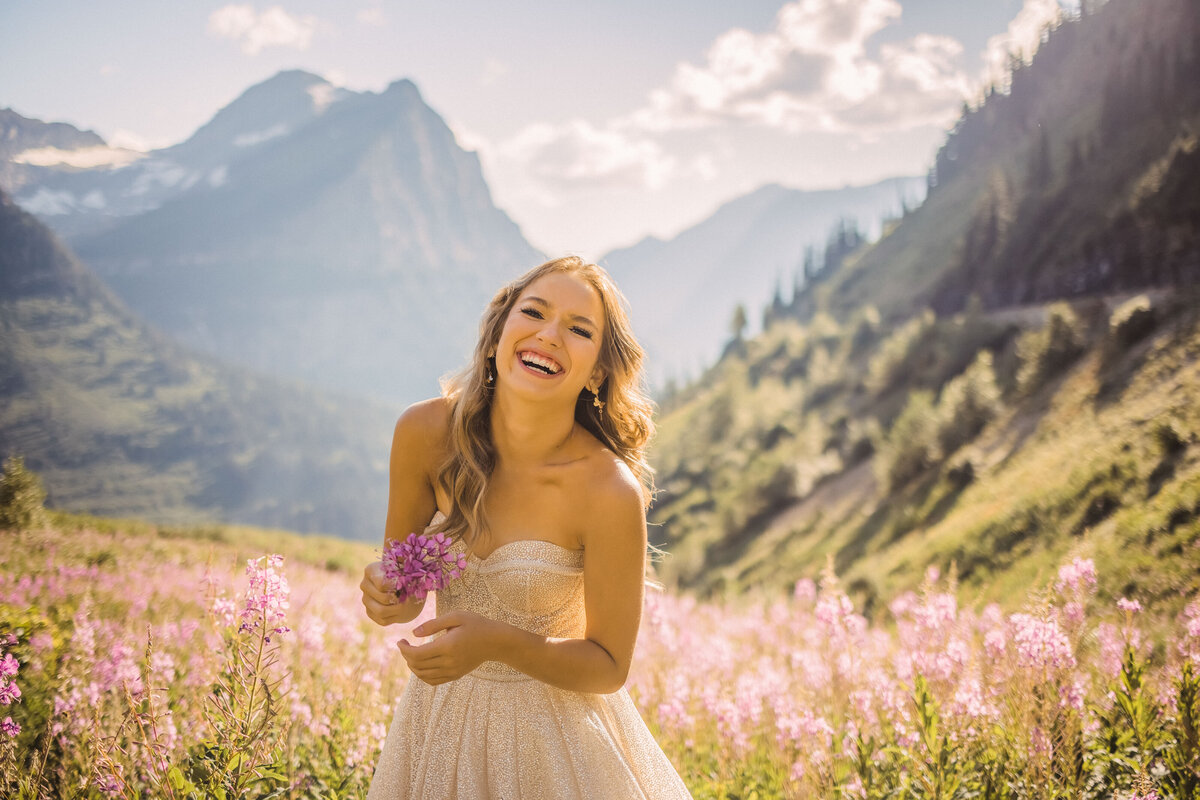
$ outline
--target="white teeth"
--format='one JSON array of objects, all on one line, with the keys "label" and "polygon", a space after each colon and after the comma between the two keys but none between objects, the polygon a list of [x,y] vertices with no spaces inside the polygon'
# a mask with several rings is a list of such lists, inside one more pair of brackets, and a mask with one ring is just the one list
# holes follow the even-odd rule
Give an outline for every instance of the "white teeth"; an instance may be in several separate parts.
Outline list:
[{"label": "white teeth", "polygon": [[523,362],[527,364],[537,366],[542,368],[550,374],[556,374],[561,371],[561,367],[557,363],[552,360],[530,352],[524,352],[520,357]]}]

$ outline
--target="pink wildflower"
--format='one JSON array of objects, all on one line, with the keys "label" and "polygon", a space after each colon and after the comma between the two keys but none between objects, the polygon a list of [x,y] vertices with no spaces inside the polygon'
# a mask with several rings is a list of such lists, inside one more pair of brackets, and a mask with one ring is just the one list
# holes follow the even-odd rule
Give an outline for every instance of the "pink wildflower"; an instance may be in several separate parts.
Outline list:
[{"label": "pink wildflower", "polygon": [[281,572],[283,557],[278,554],[247,560],[247,574],[250,579],[245,598],[245,605],[241,613],[241,633],[257,630],[262,623],[276,634],[288,633],[290,629],[283,624],[286,610],[289,606],[289,585]]},{"label": "pink wildflower", "polygon": [[230,599],[223,597],[218,597],[213,600],[210,610],[210,612],[217,621],[226,626],[232,625],[236,614],[236,604]]},{"label": "pink wildflower", "polygon": [[10,654],[6,654],[0,662],[0,678],[9,678],[14,676],[18,673],[19,667],[18,661]]},{"label": "pink wildflower", "polygon": [[21,691],[15,682],[4,682],[0,684],[0,705],[9,705],[21,698]]},{"label": "pink wildflower", "polygon": [[401,600],[425,598],[429,592],[442,590],[453,579],[462,574],[466,567],[466,555],[450,553],[454,541],[443,533],[428,536],[411,533],[401,542],[393,541],[389,542],[382,555],[382,565],[385,578]]},{"label": "pink wildflower", "polygon": [[1069,640],[1055,621],[1039,619],[1027,614],[1013,614],[1008,618],[1013,629],[1013,641],[1018,657],[1018,662],[1023,666],[1035,668],[1056,668],[1073,667],[1076,663]]},{"label": "pink wildflower", "polygon": [[988,655],[993,659],[998,659],[1004,654],[1006,646],[1006,635],[1002,628],[995,628],[988,631],[984,638],[984,647]]},{"label": "pink wildflower", "polygon": [[1122,596],[1117,602],[1117,605],[1119,609],[1131,615],[1141,611],[1143,607],[1138,600],[1130,600]]},{"label": "pink wildflower", "polygon": [[1124,655],[1124,640],[1116,627],[1108,623],[1101,623],[1097,628],[1097,638],[1099,646],[1099,663],[1102,674],[1110,678],[1115,678],[1121,671]]},{"label": "pink wildflower", "polygon": [[1074,593],[1091,589],[1096,585],[1096,572],[1094,562],[1090,559],[1075,558],[1070,564],[1063,565],[1058,572],[1058,579],[1056,583],[1056,589],[1061,594]]},{"label": "pink wildflower", "polygon": [[816,584],[811,578],[802,578],[796,582],[793,592],[793,599],[798,603],[806,605],[811,604],[816,596]]},{"label": "pink wildflower", "polygon": [[5,717],[3,721],[0,721],[0,732],[10,737],[16,737],[21,732],[21,727],[13,721],[11,717]]}]

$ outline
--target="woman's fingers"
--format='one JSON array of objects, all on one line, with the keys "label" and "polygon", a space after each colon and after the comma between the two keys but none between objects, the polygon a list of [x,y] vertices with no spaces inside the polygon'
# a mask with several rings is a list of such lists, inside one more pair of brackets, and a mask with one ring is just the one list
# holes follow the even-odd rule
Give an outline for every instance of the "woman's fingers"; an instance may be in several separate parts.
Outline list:
[{"label": "woman's fingers", "polygon": [[373,562],[364,569],[364,576],[360,586],[365,598],[369,597],[381,605],[391,605],[396,603],[395,593],[387,588],[380,562]]}]

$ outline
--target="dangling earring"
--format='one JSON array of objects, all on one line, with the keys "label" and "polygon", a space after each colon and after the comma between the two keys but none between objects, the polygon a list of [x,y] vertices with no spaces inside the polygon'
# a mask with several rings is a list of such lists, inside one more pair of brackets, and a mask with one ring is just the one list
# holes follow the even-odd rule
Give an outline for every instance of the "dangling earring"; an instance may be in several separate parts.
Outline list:
[{"label": "dangling earring", "polygon": [[487,356],[485,371],[485,383],[489,385],[493,384],[495,380],[494,357],[494,354]]},{"label": "dangling earring", "polygon": [[588,390],[593,392],[593,399],[592,404],[597,409],[597,413],[602,413],[605,403],[600,399],[598,394],[599,390],[599,386],[594,390]]}]

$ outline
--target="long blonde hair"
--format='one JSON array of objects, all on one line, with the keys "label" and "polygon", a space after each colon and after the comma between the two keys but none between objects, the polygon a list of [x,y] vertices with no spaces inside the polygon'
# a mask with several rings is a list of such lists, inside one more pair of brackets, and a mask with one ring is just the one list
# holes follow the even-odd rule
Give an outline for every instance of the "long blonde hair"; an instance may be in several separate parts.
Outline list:
[{"label": "long blonde hair", "polygon": [[480,324],[480,336],[468,367],[443,382],[443,393],[451,403],[448,454],[437,475],[438,484],[449,496],[451,511],[439,529],[459,538],[487,530],[484,501],[497,458],[489,421],[495,384],[488,381],[493,365],[490,360],[512,307],[525,289],[542,276],[563,271],[581,277],[598,292],[605,314],[598,366],[606,377],[595,393],[604,404],[599,410],[587,388],[581,391],[575,406],[574,419],[627,464],[642,486],[644,504],[649,505],[654,492],[653,471],[643,454],[653,431],[653,404],[643,389],[643,350],[634,337],[623,296],[605,270],[574,255],[542,263],[501,289],[488,304]]}]

